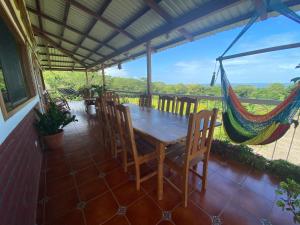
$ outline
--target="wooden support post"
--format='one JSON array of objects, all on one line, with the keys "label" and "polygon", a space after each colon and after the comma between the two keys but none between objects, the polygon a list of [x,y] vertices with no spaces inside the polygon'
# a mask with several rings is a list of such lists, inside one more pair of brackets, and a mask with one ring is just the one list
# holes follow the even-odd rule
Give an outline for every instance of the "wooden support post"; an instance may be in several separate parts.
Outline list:
[{"label": "wooden support post", "polygon": [[151,43],[150,41],[146,43],[147,57],[147,94],[149,97],[152,93],[152,68],[151,51]]},{"label": "wooden support post", "polygon": [[90,85],[89,84],[88,74],[87,70],[85,70],[86,82],[86,86]]},{"label": "wooden support post", "polygon": [[102,83],[103,89],[105,92],[106,87],[105,78],[104,66],[102,66]]},{"label": "wooden support post", "polygon": [[46,87],[43,74],[43,72],[40,68],[39,72],[40,70],[40,76],[41,78],[43,91],[46,90]]}]

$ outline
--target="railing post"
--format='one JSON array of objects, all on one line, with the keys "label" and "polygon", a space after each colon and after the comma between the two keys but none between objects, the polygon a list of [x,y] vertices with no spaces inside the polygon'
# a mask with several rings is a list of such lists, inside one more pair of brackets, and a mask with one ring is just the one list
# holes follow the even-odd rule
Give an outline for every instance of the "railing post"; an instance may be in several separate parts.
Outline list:
[{"label": "railing post", "polygon": [[147,59],[147,94],[149,97],[152,93],[152,83],[151,85],[152,79],[152,68],[151,51],[151,43],[150,41],[146,43]]}]

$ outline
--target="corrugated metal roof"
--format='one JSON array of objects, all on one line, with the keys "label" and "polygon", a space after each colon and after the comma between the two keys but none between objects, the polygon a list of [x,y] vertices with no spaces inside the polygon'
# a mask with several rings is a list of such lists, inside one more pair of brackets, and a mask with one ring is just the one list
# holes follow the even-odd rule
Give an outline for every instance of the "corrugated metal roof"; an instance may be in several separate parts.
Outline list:
[{"label": "corrugated metal roof", "polygon": [[65,1],[57,0],[40,0],[40,4],[41,10],[42,11],[47,15],[51,16],[51,17],[59,20],[62,21],[64,16],[64,11],[65,5],[66,7]]},{"label": "corrugated metal roof", "polygon": [[80,0],[81,5],[82,4],[89,9],[95,12],[97,12],[102,6],[105,1],[106,0]]},{"label": "corrugated metal roof", "polygon": [[100,41],[102,41],[108,38],[114,31],[115,30],[102,22],[98,21],[97,22],[93,28],[90,33],[91,36],[99,40]]},{"label": "corrugated metal roof", "polygon": [[120,33],[121,34],[119,34],[107,43],[112,46],[113,46],[118,49],[119,48],[121,48],[131,43],[132,41],[131,39]]},{"label": "corrugated metal roof", "polygon": [[37,16],[34,14],[30,12],[29,13],[29,17],[32,24],[37,27],[39,26],[38,16]]},{"label": "corrugated metal roof", "polygon": [[103,14],[103,18],[104,17],[120,27],[125,23],[131,18],[133,14],[141,10],[145,7],[145,4],[143,0],[114,0],[105,11]]},{"label": "corrugated metal roof", "polygon": [[68,50],[69,51],[75,50],[74,49],[76,46],[72,44],[62,41],[61,47]]},{"label": "corrugated metal roof", "polygon": [[167,23],[152,10],[150,10],[142,17],[137,20],[125,30],[132,34],[136,37],[138,38],[143,36],[148,33],[154,30],[154,29],[166,24]]},{"label": "corrugated metal roof", "polygon": [[[72,0],[69,10],[65,10],[66,5],[66,0],[40,0],[41,12],[39,13],[35,0],[26,0],[26,4],[30,12],[29,15],[31,22],[39,31],[38,35],[45,36],[54,42],[54,47],[61,50],[55,50],[52,45],[48,47],[50,54],[65,55],[63,49],[73,53],[67,57],[57,56],[50,56],[50,59],[56,61],[64,61],[66,57],[74,63],[76,59],[81,61],[82,67],[92,68],[98,64],[104,63],[108,65],[131,59],[145,53],[145,43],[150,40],[152,45],[158,51],[178,45],[189,41],[191,36],[194,40],[228,29],[239,26],[244,24],[254,10],[254,5],[252,0],[243,0],[239,1],[235,0],[220,1],[212,0],[155,0],[154,3],[158,6],[153,8],[143,0],[113,0],[104,5],[104,0]],[[48,59],[46,55],[47,51],[46,46],[47,40],[41,41],[41,38],[37,38],[40,53],[43,60]],[[100,9],[104,9],[103,14],[99,16],[98,20],[87,35],[86,32],[95,20],[95,14]],[[295,9],[300,9],[300,1],[294,0],[283,0],[290,5]],[[40,28],[38,14],[42,14],[41,18],[44,31]],[[66,23],[69,28],[64,28],[64,23],[63,18],[67,18]],[[73,43],[77,45],[81,44],[83,48],[78,48],[68,42]],[[271,12],[267,16],[273,16],[278,14]],[[45,31],[53,35],[41,34]],[[184,28],[186,33],[182,32],[179,28]],[[47,64],[48,60],[42,62]],[[93,53],[97,51],[99,55]],[[76,5],[72,2],[76,1]],[[62,38],[59,37],[63,34]]]},{"label": "corrugated metal roof", "polygon": [[60,35],[59,34],[61,30],[61,26],[57,24],[50,21],[51,20],[43,19],[42,21],[44,30],[54,34],[56,35]]},{"label": "corrugated metal roof", "polygon": [[72,27],[76,28],[81,31],[84,32],[91,22],[92,20],[91,16],[88,15],[77,8],[73,6],[71,6],[69,12],[67,23],[69,25]]},{"label": "corrugated metal roof", "polygon": [[103,55],[108,55],[114,52],[112,49],[105,46],[102,46],[97,52]]},{"label": "corrugated metal roof", "polygon": [[82,46],[92,50],[93,49],[95,49],[98,45],[98,43],[88,38],[87,38],[82,42]]},{"label": "corrugated metal roof", "polygon": [[64,32],[64,36],[62,36],[66,39],[76,43],[79,43],[80,39],[81,41],[82,36],[79,34],[75,32],[70,30],[67,28],[65,28]]},{"label": "corrugated metal roof", "polygon": [[32,7],[32,8],[36,8],[36,1],[34,0],[26,0],[26,5]]},{"label": "corrugated metal roof", "polygon": [[90,52],[84,49],[80,48],[77,48],[79,49],[75,52],[85,56],[89,55]]}]

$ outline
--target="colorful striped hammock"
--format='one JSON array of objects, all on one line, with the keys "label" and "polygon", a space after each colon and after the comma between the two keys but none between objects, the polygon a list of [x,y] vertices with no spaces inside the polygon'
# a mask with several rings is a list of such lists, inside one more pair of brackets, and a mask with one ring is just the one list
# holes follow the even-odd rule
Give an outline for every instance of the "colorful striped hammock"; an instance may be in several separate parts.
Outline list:
[{"label": "colorful striped hammock", "polygon": [[299,82],[286,99],[274,108],[273,110],[266,114],[262,115],[255,115],[247,111],[241,103],[232,88],[227,78],[222,62],[220,61],[221,82],[223,97],[223,117],[224,129],[231,141],[239,144],[262,145],[271,143],[281,138],[286,133],[293,121],[295,115],[300,107],[300,86]]}]

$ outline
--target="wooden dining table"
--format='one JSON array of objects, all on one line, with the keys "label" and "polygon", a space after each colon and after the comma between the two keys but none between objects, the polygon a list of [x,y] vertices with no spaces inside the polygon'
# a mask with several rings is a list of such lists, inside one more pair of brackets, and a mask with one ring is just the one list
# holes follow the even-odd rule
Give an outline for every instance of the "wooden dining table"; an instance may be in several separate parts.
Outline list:
[{"label": "wooden dining table", "polygon": [[[158,175],[157,177],[158,181],[157,196],[159,200],[163,200],[163,169],[165,156],[165,152],[166,146],[176,143],[185,139],[187,135],[188,125],[188,117],[184,116],[180,116],[175,114],[158,110],[153,108],[147,107],[141,107],[137,105],[131,104],[125,104],[130,110],[134,131],[155,145],[156,151],[158,155]],[[220,126],[222,124],[220,122],[216,122],[216,126]]]}]

